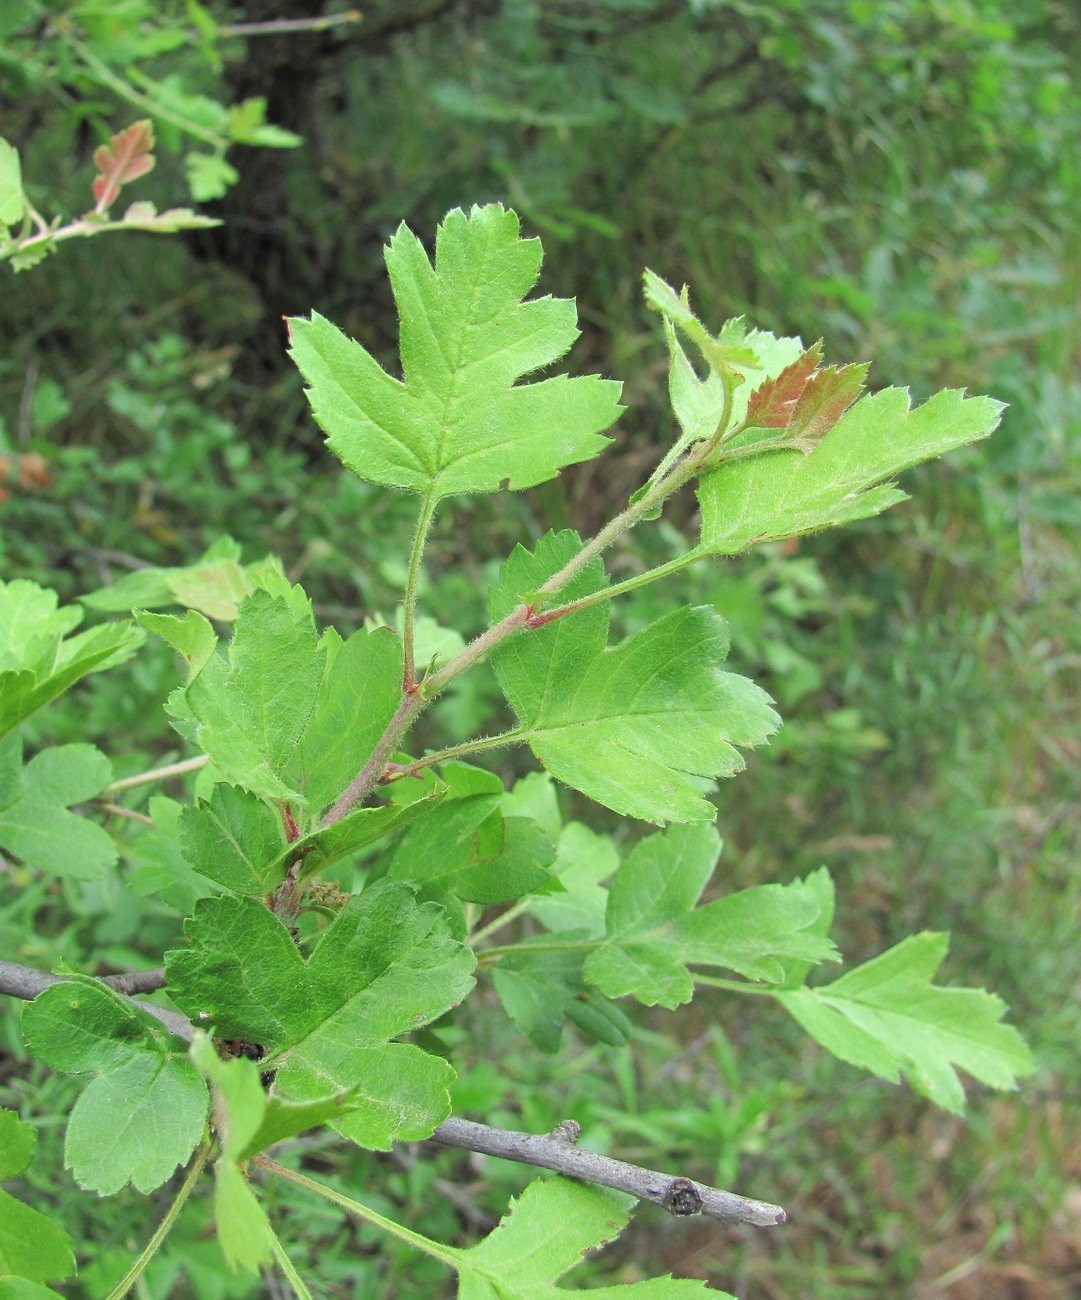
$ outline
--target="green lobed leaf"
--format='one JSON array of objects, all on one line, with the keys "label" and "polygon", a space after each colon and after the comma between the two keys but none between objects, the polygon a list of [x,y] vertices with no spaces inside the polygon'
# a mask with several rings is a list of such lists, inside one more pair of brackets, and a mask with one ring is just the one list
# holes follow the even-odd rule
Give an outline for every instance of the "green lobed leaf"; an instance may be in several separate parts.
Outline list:
[{"label": "green lobed leaf", "polygon": [[556,855],[555,847],[536,823],[525,817],[505,817],[502,810],[503,788],[498,776],[462,763],[444,763],[442,772],[450,784],[448,796],[415,827],[407,830],[392,853],[387,874],[418,889],[423,896],[439,899],[449,896],[487,905],[511,900],[542,887],[550,879],[549,868]]},{"label": "green lobed leaf", "polygon": [[959,390],[944,390],[913,410],[906,390],[891,387],[863,398],[848,409],[810,455],[784,450],[728,461],[702,476],[697,490],[702,510],[700,554],[732,555],[756,542],[786,538],[871,516],[906,498],[904,494],[886,481],[908,468],[990,434],[997,425],[1003,404],[986,397],[965,398]]},{"label": "green lobed leaf", "polygon": [[1036,1069],[1031,1053],[1015,1027],[999,1023],[1007,1008],[1000,998],[979,989],[937,987],[931,982],[948,949],[948,935],[925,932],[911,937],[825,986],[772,991],[774,995],[810,1035],[840,1059],[895,1083],[903,1076],[916,1091],[953,1113],[962,1114],[966,1097],[956,1069],[962,1069],[987,1086],[1002,1090],[1014,1090],[1017,1078]]},{"label": "green lobed leaf", "polygon": [[[531,951],[527,943],[517,951],[504,955],[493,970],[493,983],[504,1009],[519,1031],[543,1052],[554,1053],[559,1049],[564,1020],[569,1019],[592,1038],[619,1047],[627,1042],[634,1026],[618,1007],[586,987],[583,978],[584,953],[580,951]],[[560,937],[574,939],[573,932]]]},{"label": "green lobed leaf", "polygon": [[[719,670],[729,648],[726,623],[709,607],[679,609],[613,648],[606,648],[609,608],[602,602],[510,638],[495,648],[491,661],[501,688],[521,721],[521,734],[546,769],[557,778],[617,812],[659,822],[712,820],[716,812],[703,796],[697,778],[731,775],[745,766],[736,746],[761,744],[779,723],[764,692],[745,678]],[[490,592],[489,613],[495,623],[581,549],[580,539],[570,531],[545,536],[531,554],[519,546],[501,569],[498,585]],[[561,597],[569,602],[600,588],[605,580],[599,559],[568,584]]]},{"label": "green lobed leaf", "polygon": [[638,841],[610,885],[605,942],[586,957],[585,978],[610,998],[630,994],[643,1003],[672,1008],[693,998],[694,980],[689,965],[731,969],[751,980],[780,984],[786,977],[785,958],[815,962],[837,958],[833,944],[815,928],[822,909],[818,892],[800,882],[756,886],[696,907],[699,897],[713,873],[721,842],[711,826],[673,827]]},{"label": "green lobed leaf", "polygon": [[13,227],[22,224],[26,211],[26,200],[22,182],[20,158],[17,149],[4,139],[0,137],[0,227]]},{"label": "green lobed leaf", "polygon": [[[18,1294],[18,1284],[25,1284],[24,1294],[33,1295],[35,1283],[62,1279],[75,1272],[74,1244],[66,1232],[44,1214],[22,1203],[5,1191],[0,1191],[0,1298],[4,1293],[5,1283],[11,1283],[11,1295]],[[37,1135],[36,1128],[24,1121],[12,1110],[0,1109],[0,1180],[16,1177],[30,1166]],[[39,1294],[56,1295],[41,1287]]]},{"label": "green lobed leaf", "polygon": [[[112,780],[112,768],[106,756],[90,744],[71,744],[41,751],[21,771],[17,780],[4,779],[0,787],[0,846],[25,864],[47,873],[82,880],[98,879],[117,859],[117,849],[111,837],[97,824],[70,811],[68,806],[98,796]],[[17,733],[0,740],[0,763],[16,770],[21,759],[21,736]]]},{"label": "green lobed leaf", "polygon": [[53,984],[23,1009],[22,1029],[30,1050],[48,1067],[61,1073],[96,1075],[77,1100],[69,1119],[65,1145],[65,1162],[80,1186],[105,1195],[116,1193],[129,1181],[144,1194],[163,1184],[189,1158],[205,1127],[208,1090],[187,1056],[187,1046],[167,1032],[158,1021],[109,988],[84,976]]},{"label": "green lobed leaf", "polygon": [[197,1022],[213,1026],[220,1035],[262,1045],[268,1054],[262,1068],[277,1068],[277,1089],[288,1098],[303,1100],[356,1089],[350,1104],[358,1117],[348,1116],[337,1127],[351,1137],[362,1131],[365,1145],[386,1149],[395,1138],[412,1139],[426,1136],[449,1111],[449,1067],[408,1044],[392,1044],[389,1040],[432,1021],[465,996],[472,983],[473,954],[451,939],[442,910],[433,904],[418,905],[407,888],[395,882],[383,880],[346,902],[305,963],[287,927],[265,907],[247,898],[202,899],[187,927],[191,945],[165,954],[169,987],[175,1001]]},{"label": "green lobed leaf", "polygon": [[[538,1300],[542,1297],[557,1297],[568,1293],[554,1284],[583,1260],[587,1253],[614,1239],[625,1227],[634,1201],[623,1193],[558,1177],[529,1184],[519,1198],[512,1200],[507,1213],[489,1236],[469,1249],[453,1251],[460,1278],[458,1300]],[[620,1296],[637,1290],[640,1296],[676,1300],[690,1296],[725,1295],[707,1290],[704,1282],[662,1277],[624,1286],[602,1288],[589,1294]]]},{"label": "green lobed leaf", "polygon": [[280,860],[284,839],[280,816],[261,799],[247,791],[225,783],[217,783],[209,799],[184,808],[178,821],[184,858],[198,873],[236,893],[258,898],[270,892],[282,880],[284,873]]},{"label": "green lobed leaf", "polygon": [[322,657],[316,653],[316,635],[309,604],[281,595],[258,589],[241,603],[227,657],[213,655],[187,688],[187,701],[198,722],[197,743],[230,779],[259,795],[301,801],[300,793],[281,779],[315,706],[323,671]]},{"label": "green lobed leaf", "polygon": [[356,809],[345,817],[325,827],[317,827],[286,846],[275,866],[275,870],[284,870],[286,864],[295,861],[300,863],[299,879],[305,880],[346,857],[396,831],[403,829],[435,808],[442,796],[442,790],[436,790],[429,795],[405,805],[390,804]]},{"label": "green lobed leaf", "polygon": [[300,790],[313,810],[322,810],[334,801],[363,766],[399,706],[402,696],[403,654],[401,639],[388,627],[357,631],[342,643],[335,632],[331,638],[324,637],[327,663],[311,716],[287,768],[286,779]]},{"label": "green lobed leaf", "polygon": [[530,383],[517,382],[525,375],[551,364],[566,352],[578,334],[574,302],[547,297],[523,302],[537,280],[542,254],[538,239],[520,239],[518,216],[496,204],[449,213],[437,231],[434,268],[417,236],[402,225],[384,253],[401,322],[400,344],[403,382],[389,376],[363,348],[320,316],[291,320],[291,354],[306,380],[315,418],[327,434],[329,447],[361,478],[438,497],[450,494],[529,487],[553,477],[562,466],[595,457],[609,441],[599,435],[619,416],[619,384],[596,377],[555,376]]},{"label": "green lobed leaf", "polygon": [[112,667],[128,658],[145,638],[143,632],[126,622],[101,625],[69,638],[68,634],[82,619],[82,611],[72,606],[57,608],[57,593],[22,579],[7,583],[0,581],[0,738],[43,705],[61,694],[86,674]]}]

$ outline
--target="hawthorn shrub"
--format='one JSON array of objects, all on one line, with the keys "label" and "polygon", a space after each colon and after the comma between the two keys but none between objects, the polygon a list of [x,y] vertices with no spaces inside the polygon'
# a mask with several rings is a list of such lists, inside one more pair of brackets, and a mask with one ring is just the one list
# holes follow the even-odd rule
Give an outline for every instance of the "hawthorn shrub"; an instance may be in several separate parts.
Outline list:
[{"label": "hawthorn shrub", "polygon": [[[841,1060],[962,1112],[961,1070],[988,1087],[1010,1089],[1034,1064],[995,995],[935,984],[948,936],[921,932],[830,981],[818,970],[841,959],[829,935],[836,901],[829,872],[727,893],[709,888],[720,848],[710,794],[781,721],[758,685],[726,668],[728,625],[713,607],[679,607],[610,645],[610,601],[700,561],[870,517],[905,499],[893,480],[904,470],[990,434],[1000,403],[946,389],[916,408],[898,387],[863,395],[866,365],[824,366],[822,349],[731,321],[713,334],[681,293],[647,270],[643,292],[664,326],[676,437],[650,477],[590,540],[567,528],[515,547],[489,588],[487,630],[469,642],[425,617],[417,599],[431,522],[445,499],[533,487],[606,450],[621,391],[611,379],[546,374],[577,337],[574,302],[530,295],[541,269],[540,241],[521,238],[516,214],[493,204],[446,215],[432,258],[404,225],[387,245],[386,262],[400,318],[401,379],[320,315],[290,321],[291,354],[305,380],[314,416],[348,473],[419,500],[396,629],[373,622],[348,636],[316,623],[310,599],[274,557],[247,564],[227,538],[187,567],[144,569],[82,599],[88,609],[132,615],[76,632],[84,613],[29,580],[0,583],[0,848],[25,878],[82,881],[113,877],[132,836],[153,836],[153,862],[123,876],[122,887],[173,915],[177,937],[157,968],[108,976],[0,962],[0,991],[27,999],[21,1023],[27,1049],[48,1069],[86,1079],[67,1121],[64,1164],[87,1194],[151,1193],[184,1170],[165,1220],[109,1299],[135,1285],[210,1163],[218,1243],[231,1269],[279,1268],[298,1297],[311,1294],[279,1239],[259,1193],[268,1178],[296,1183],[455,1271],[461,1297],[540,1296],[625,1224],[634,1202],[765,1226],[784,1223],[782,1207],[580,1149],[573,1119],[542,1135],[510,1132],[450,1113],[455,1053],[432,1049],[464,1000],[486,985],[518,1032],[543,1052],[559,1052],[565,1021],[586,1037],[619,1047],[636,1032],[626,1004],[683,1007],[701,986],[767,999]],[[369,1151],[426,1139],[543,1166],[565,1176],[531,1183],[491,1234],[468,1248],[431,1239],[273,1157],[275,1145],[323,1126]],[[175,650],[183,676],[164,709],[183,746],[174,763],[115,780],[107,754],[83,742],[25,752],[22,724],[89,673],[126,670],[149,634]],[[9,1193],[0,1193],[0,1278],[12,1296],[41,1297],[74,1272],[76,1244],[61,1225]],[[413,724],[468,672],[492,672],[513,723],[434,752],[417,753]],[[605,552],[685,487],[698,495],[700,536],[680,557],[616,582],[606,573]],[[0,1111],[0,1175],[18,1180],[33,1160],[35,1115]],[[566,818],[563,786],[650,830],[617,842]],[[539,767],[509,787],[475,759],[508,745],[530,749]],[[631,1285],[648,1296],[703,1295],[704,1283],[664,1277]],[[145,813],[134,806],[156,783],[187,774],[195,781],[189,803],[154,794]]]}]

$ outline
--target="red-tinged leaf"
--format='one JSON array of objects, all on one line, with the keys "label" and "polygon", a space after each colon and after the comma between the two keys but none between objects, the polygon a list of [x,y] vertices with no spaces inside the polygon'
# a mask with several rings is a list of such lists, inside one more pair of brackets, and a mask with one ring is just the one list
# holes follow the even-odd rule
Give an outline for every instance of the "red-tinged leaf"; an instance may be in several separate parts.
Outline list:
[{"label": "red-tinged leaf", "polygon": [[805,385],[790,415],[786,430],[802,451],[810,452],[862,393],[869,364],[863,363],[821,369],[812,374]]},{"label": "red-tinged leaf", "polygon": [[774,378],[766,381],[753,392],[748,403],[747,422],[754,427],[765,428],[784,428],[788,426],[794,409],[810,378],[821,362],[823,353],[823,346],[821,340],[804,352]]},{"label": "red-tinged leaf", "polygon": [[141,120],[113,137],[109,144],[100,146],[94,153],[93,160],[100,173],[93,182],[93,192],[96,202],[95,213],[104,214],[116,199],[123,185],[146,174],[153,168],[155,161],[150,151],[154,145],[153,128],[150,120]]}]

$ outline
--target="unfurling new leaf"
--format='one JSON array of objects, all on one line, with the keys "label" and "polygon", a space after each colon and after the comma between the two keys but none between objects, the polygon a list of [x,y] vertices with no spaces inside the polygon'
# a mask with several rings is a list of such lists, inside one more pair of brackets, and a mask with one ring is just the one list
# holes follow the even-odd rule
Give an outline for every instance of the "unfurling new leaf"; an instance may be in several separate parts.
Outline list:
[{"label": "unfurling new leaf", "polygon": [[152,122],[145,118],[113,136],[109,143],[95,150],[93,159],[99,173],[91,185],[96,202],[95,213],[103,216],[118,196],[122,186],[148,173],[156,163],[151,151],[154,143]]}]

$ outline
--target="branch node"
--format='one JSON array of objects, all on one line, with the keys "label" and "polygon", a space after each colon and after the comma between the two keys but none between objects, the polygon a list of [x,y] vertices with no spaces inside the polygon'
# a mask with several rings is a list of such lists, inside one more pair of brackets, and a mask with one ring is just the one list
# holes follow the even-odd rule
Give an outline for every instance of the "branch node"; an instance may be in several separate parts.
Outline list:
[{"label": "branch node", "polygon": [[547,1136],[551,1140],[570,1147],[576,1146],[581,1133],[581,1125],[573,1119],[564,1119],[553,1128]]},{"label": "branch node", "polygon": [[676,1177],[669,1185],[662,1202],[663,1207],[677,1217],[691,1216],[700,1212],[703,1204],[702,1197],[694,1183],[685,1177]]}]

